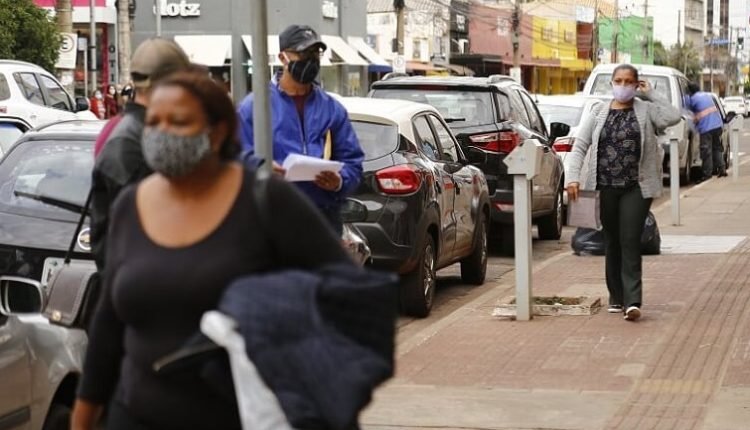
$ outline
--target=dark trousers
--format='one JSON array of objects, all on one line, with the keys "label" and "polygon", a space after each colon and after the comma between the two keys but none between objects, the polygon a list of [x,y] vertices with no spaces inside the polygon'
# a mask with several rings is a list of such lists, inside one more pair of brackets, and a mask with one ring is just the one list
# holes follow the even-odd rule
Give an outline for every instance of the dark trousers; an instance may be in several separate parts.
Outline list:
[{"label": "dark trousers", "polygon": [[140,422],[128,411],[126,407],[117,401],[112,401],[109,406],[106,419],[106,430],[150,430],[150,428]]},{"label": "dark trousers", "polygon": [[704,178],[710,178],[714,173],[715,170],[717,174],[722,174],[726,172],[726,167],[724,163],[723,149],[721,141],[722,129],[719,128],[700,135],[700,153],[702,161],[702,169]]},{"label": "dark trousers", "polygon": [[600,190],[600,214],[605,240],[606,247],[605,252],[606,282],[609,293],[609,304],[628,306],[640,306],[642,302],[642,271],[641,238],[645,222],[653,199],[644,199],[638,185],[628,188],[617,188],[605,187]]}]

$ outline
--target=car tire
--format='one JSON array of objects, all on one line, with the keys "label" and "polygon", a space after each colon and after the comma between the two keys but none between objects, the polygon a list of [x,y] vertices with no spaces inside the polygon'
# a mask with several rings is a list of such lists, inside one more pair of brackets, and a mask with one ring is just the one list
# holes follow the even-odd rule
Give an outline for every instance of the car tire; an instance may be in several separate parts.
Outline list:
[{"label": "car tire", "polygon": [[49,410],[43,426],[42,430],[67,430],[70,428],[71,410],[67,405],[59,404],[52,404]]},{"label": "car tire", "polygon": [[430,234],[426,234],[426,238],[419,259],[417,268],[412,272],[403,276],[400,289],[401,305],[402,312],[407,315],[419,318],[423,318],[428,316],[431,310],[434,299],[436,284],[436,251],[434,241]]},{"label": "car tire", "polygon": [[559,240],[562,234],[564,217],[563,210],[563,190],[559,189],[555,196],[553,212],[550,214],[540,218],[537,225],[540,240]]},{"label": "car tire", "polygon": [[461,277],[463,282],[472,285],[481,285],[485,282],[488,257],[487,222],[486,214],[481,213],[478,220],[476,228],[476,235],[472,252],[469,256],[460,261]]}]

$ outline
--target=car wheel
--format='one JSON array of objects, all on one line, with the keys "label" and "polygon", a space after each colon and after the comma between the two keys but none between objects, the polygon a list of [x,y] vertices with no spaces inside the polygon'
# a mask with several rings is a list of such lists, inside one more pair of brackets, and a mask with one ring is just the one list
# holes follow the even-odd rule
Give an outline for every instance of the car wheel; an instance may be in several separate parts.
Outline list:
[{"label": "car wheel", "polygon": [[539,219],[537,224],[540,240],[559,240],[562,234],[563,224],[563,190],[559,189],[555,197],[553,212]]},{"label": "car wheel", "polygon": [[49,410],[43,426],[42,430],[67,430],[70,428],[71,410],[68,406],[61,404],[52,404]]},{"label": "car wheel", "polygon": [[422,252],[420,256],[418,266],[413,272],[408,274],[403,277],[400,291],[401,293],[401,305],[403,313],[410,316],[421,318],[427,317],[431,310],[434,298],[436,285],[436,255],[434,241],[431,235],[427,234]]},{"label": "car wheel", "polygon": [[476,233],[475,244],[471,254],[465,258],[460,263],[462,281],[467,284],[480,285],[484,283],[486,275],[487,261],[488,260],[487,221],[486,216],[483,212],[479,217],[476,227]]}]

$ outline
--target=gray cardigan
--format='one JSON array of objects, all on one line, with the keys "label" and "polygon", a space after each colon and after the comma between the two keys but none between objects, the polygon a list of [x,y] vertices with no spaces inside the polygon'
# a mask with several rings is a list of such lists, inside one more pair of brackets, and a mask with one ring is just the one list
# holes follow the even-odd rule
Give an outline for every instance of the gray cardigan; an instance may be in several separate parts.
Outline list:
[{"label": "gray cardigan", "polygon": [[[633,105],[640,128],[641,140],[641,157],[639,161],[639,184],[644,198],[652,198],[659,197],[662,192],[662,172],[663,150],[658,143],[656,134],[668,127],[677,124],[681,118],[681,112],[653,91],[646,93],[639,93],[646,101],[636,98]],[[592,108],[591,112],[583,119],[577,131],[573,148],[566,172],[566,185],[578,181],[581,190],[595,190],[597,185],[597,153],[600,134],[611,108],[609,102],[603,102]]]}]

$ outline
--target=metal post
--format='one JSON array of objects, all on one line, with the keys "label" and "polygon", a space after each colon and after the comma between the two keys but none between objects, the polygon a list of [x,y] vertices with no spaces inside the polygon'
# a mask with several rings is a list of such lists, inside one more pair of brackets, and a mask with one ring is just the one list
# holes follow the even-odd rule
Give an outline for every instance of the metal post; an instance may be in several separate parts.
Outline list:
[{"label": "metal post", "polygon": [[253,122],[255,150],[257,156],[263,158],[264,162],[260,168],[261,175],[270,175],[272,170],[273,156],[273,135],[271,127],[269,90],[270,73],[265,65],[268,61],[267,36],[267,0],[253,0],[255,7],[251,12],[252,43],[253,49],[253,70],[252,79],[254,99],[253,108]]},{"label": "metal post", "polygon": [[515,174],[514,179],[514,224],[515,246],[516,284],[516,297],[517,321],[528,321],[533,317],[532,306],[531,264],[532,258],[531,224],[530,180],[524,175]]},{"label": "metal post", "polygon": [[89,46],[90,52],[91,80],[92,93],[98,88],[97,70],[97,59],[96,50],[98,46],[97,44],[95,6],[95,0],[89,0],[90,16],[90,35]]},{"label": "metal post", "polygon": [[732,173],[733,181],[739,180],[739,143],[740,139],[739,138],[740,131],[743,127],[743,118],[740,116],[734,118],[731,123],[730,134],[731,162],[732,164]]},{"label": "metal post", "polygon": [[614,0],[614,14],[612,32],[612,51],[611,55],[612,63],[618,64],[618,50],[619,22],[619,0]]},{"label": "metal post", "polygon": [[[249,6],[247,0],[232,0],[231,5],[232,14],[231,33],[232,42],[231,81],[231,92],[234,103],[239,104],[248,93],[247,82],[247,70],[244,66],[250,59],[246,48],[242,39],[244,29],[246,29],[247,19],[247,14],[243,12],[249,12]],[[257,68],[266,68],[266,61],[262,60],[254,61],[259,58],[257,54],[252,57],[253,71]]]},{"label": "metal post", "polygon": [[154,0],[154,8],[156,27],[156,36],[161,38],[162,34],[162,30],[161,25],[162,21],[161,0]]},{"label": "metal post", "polygon": [[89,98],[89,93],[88,95],[89,88],[88,84],[89,80],[88,59],[88,50],[84,48],[83,52],[84,70],[84,97]]},{"label": "metal post", "polygon": [[680,226],[680,205],[679,160],[679,140],[675,138],[671,138],[669,147],[670,153],[670,188],[672,215],[672,225],[676,226]]}]

